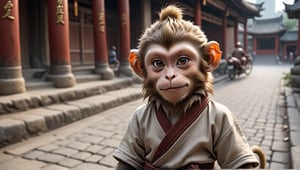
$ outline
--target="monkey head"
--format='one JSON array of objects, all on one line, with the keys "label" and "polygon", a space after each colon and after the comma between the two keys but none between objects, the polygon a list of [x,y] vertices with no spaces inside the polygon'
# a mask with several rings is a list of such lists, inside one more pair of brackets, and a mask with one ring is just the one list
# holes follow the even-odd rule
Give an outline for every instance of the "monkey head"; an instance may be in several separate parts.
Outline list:
[{"label": "monkey head", "polygon": [[139,40],[138,50],[131,50],[129,61],[132,68],[137,75],[144,79],[145,98],[153,96],[160,97],[164,100],[174,105],[175,105],[189,96],[191,96],[195,91],[202,90],[206,93],[213,93],[213,79],[211,73],[219,64],[221,56],[221,52],[218,43],[214,41],[207,42],[207,38],[200,28],[189,21],[182,19],[182,10],[175,6],[171,5],[160,12],[160,19],[146,29],[144,33]]}]

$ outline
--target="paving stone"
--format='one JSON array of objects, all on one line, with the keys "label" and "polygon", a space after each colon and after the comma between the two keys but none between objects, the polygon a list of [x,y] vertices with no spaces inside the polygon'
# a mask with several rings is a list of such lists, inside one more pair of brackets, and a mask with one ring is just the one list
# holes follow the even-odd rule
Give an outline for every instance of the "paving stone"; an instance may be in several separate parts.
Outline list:
[{"label": "paving stone", "polygon": [[299,146],[300,148],[300,142],[299,144],[300,138],[300,131],[295,132],[297,131],[291,131],[290,133],[290,137],[291,145],[294,146]]},{"label": "paving stone", "polygon": [[120,143],[120,141],[115,139],[107,139],[103,141],[102,140],[101,144],[104,145],[112,147],[118,147]]},{"label": "paving stone", "polygon": [[102,159],[103,159],[103,156],[97,155],[91,155],[91,156],[85,159],[85,162],[93,163],[97,163],[98,162]]},{"label": "paving stone", "polygon": [[288,108],[288,112],[289,122],[291,124],[300,124],[299,119],[300,121],[300,115],[298,110],[296,109],[298,108]]},{"label": "paving stone", "polygon": [[79,152],[71,156],[72,158],[84,161],[86,159],[92,155],[91,153],[87,152]]},{"label": "paving stone", "polygon": [[65,156],[54,154],[51,153],[47,153],[37,158],[37,160],[38,160],[50,163],[57,163],[66,158],[65,157]]},{"label": "paving stone", "polygon": [[46,166],[40,169],[43,170],[69,170],[69,168],[64,167],[56,165],[50,165]]},{"label": "paving stone", "polygon": [[273,141],[269,139],[263,139],[263,142],[262,140],[261,145],[265,146],[269,146],[268,147],[272,145]]},{"label": "paving stone", "polygon": [[281,163],[288,163],[289,161],[289,153],[287,152],[274,152],[272,157],[272,161],[278,162]]},{"label": "paving stone", "polygon": [[65,146],[75,149],[80,150],[84,150],[88,147],[92,145],[90,143],[86,143],[77,141],[73,141],[69,143]]},{"label": "paving stone", "polygon": [[271,162],[270,165],[269,169],[275,169],[273,170],[278,169],[285,169],[289,168],[287,164],[279,163],[275,162]]},{"label": "paving stone", "polygon": [[289,143],[287,142],[278,141],[274,141],[272,146],[272,150],[275,151],[279,151],[288,152],[289,150]]},{"label": "paving stone", "polygon": [[81,163],[83,162],[75,159],[69,158],[67,158],[62,160],[57,164],[64,166],[68,168],[71,168],[76,166],[80,164]]},{"label": "paving stone", "polygon": [[41,151],[50,152],[54,150],[59,148],[59,146],[54,144],[46,144],[48,145],[43,145],[43,146],[36,148]]},{"label": "paving stone", "polygon": [[290,131],[296,131],[300,132],[300,124],[291,124],[289,125]]},{"label": "paving stone", "polygon": [[75,149],[60,147],[62,148],[59,148],[55,150],[53,150],[53,153],[66,156],[69,157],[79,152],[77,151],[79,150],[75,150]]},{"label": "paving stone", "polygon": [[105,148],[99,152],[98,153],[98,154],[106,156],[104,155],[108,155],[114,152],[115,150],[115,148],[112,148],[108,147],[106,148]]},{"label": "paving stone", "polygon": [[87,142],[93,144],[97,144],[101,142],[104,138],[105,137],[91,136],[86,136],[88,137],[79,138],[78,141]]},{"label": "paving stone", "polygon": [[300,162],[293,162],[292,170],[293,169],[300,169]]},{"label": "paving stone", "polygon": [[299,162],[300,164],[300,147],[296,146],[297,147],[291,147],[291,153],[292,161],[295,162]]},{"label": "paving stone", "polygon": [[42,167],[46,165],[45,163],[37,161],[28,160],[20,158],[15,158],[17,159],[12,159],[1,164],[0,165],[0,169],[3,170],[25,170],[23,169],[30,170],[40,170],[41,168]]},{"label": "paving stone", "polygon": [[101,129],[96,129],[88,128],[83,131],[83,132],[88,134],[93,135],[104,137],[107,137],[108,138],[114,135],[114,132],[112,131],[105,131]]},{"label": "paving stone", "polygon": [[116,168],[109,168],[109,167],[97,164],[89,163],[85,163],[81,164],[71,169],[74,170],[112,170]]},{"label": "paving stone", "polygon": [[37,150],[33,150],[35,151],[32,151],[24,155],[23,158],[29,159],[33,160],[39,157],[40,157],[40,156],[45,154],[45,152]]},{"label": "paving stone", "polygon": [[84,150],[91,153],[95,153],[93,154],[97,153],[103,149],[105,147],[102,145],[93,145],[89,147]]},{"label": "paving stone", "polygon": [[100,164],[101,164],[111,167],[116,167],[116,166],[118,162],[115,158],[113,158],[112,154],[109,155],[104,157],[100,162]]},{"label": "paving stone", "polygon": [[282,131],[275,131],[274,134],[274,140],[282,141],[284,138],[288,136],[288,134],[286,132]]}]

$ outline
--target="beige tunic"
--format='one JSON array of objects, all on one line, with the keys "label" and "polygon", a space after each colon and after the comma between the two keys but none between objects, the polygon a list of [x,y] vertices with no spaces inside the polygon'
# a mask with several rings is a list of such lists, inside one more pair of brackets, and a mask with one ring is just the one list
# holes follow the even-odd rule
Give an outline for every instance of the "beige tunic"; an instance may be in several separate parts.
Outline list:
[{"label": "beige tunic", "polygon": [[235,116],[225,106],[211,100],[203,112],[196,120],[179,138],[164,155],[154,162],[151,161],[154,154],[161,141],[164,137],[165,133],[161,127],[156,116],[154,109],[150,109],[145,105],[140,106],[132,117],[129,124],[127,131],[119,147],[114,154],[115,158],[128,164],[137,169],[142,169],[146,158],[153,166],[163,168],[178,168],[183,167],[191,163],[195,163],[202,164],[211,163],[217,160],[221,168],[237,168],[246,163],[253,163],[258,164],[258,161],[251,150],[241,129]]}]

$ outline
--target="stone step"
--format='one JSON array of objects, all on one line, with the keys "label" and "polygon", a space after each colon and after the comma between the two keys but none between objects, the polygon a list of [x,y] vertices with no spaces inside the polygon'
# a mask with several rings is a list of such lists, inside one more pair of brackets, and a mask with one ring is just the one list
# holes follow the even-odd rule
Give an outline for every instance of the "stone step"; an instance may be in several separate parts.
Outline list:
[{"label": "stone step", "polygon": [[82,119],[95,114],[99,114],[103,111],[126,103],[135,100],[140,99],[142,95],[141,85],[133,85],[128,87],[127,87],[109,91],[79,99],[73,100],[67,100],[63,103],[59,103],[48,105],[43,107],[33,108],[26,111],[2,115],[0,117],[0,147],[3,147],[13,143],[19,142],[27,138],[52,130]]},{"label": "stone step", "polygon": [[52,104],[61,103],[95,95],[99,95],[100,94],[108,91],[115,90],[131,86],[133,85],[133,79],[128,77],[123,78],[115,78],[111,80],[92,81],[84,83],[77,84],[73,87],[67,88],[55,88],[52,86],[42,85],[42,88],[33,88],[28,90],[24,93],[11,95],[7,96],[0,96],[0,115],[29,110],[30,109],[47,106]]}]

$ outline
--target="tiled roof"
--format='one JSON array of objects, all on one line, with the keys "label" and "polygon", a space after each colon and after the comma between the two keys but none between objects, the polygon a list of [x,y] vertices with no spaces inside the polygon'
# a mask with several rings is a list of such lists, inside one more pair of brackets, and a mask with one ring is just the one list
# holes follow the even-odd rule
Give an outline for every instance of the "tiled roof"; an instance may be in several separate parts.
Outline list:
[{"label": "tiled roof", "polygon": [[255,19],[253,20],[253,24],[248,27],[248,33],[251,34],[276,34],[285,31],[285,27],[282,23],[282,15],[280,15],[278,16],[273,18],[263,19]]},{"label": "tiled roof", "polygon": [[297,41],[298,39],[298,30],[290,30],[292,31],[288,31],[279,39],[282,41],[288,42],[291,41]]},{"label": "tiled roof", "polygon": [[235,8],[236,9],[240,11],[242,15],[243,15],[248,18],[252,18],[256,16],[257,17],[261,16],[260,13],[263,9],[262,7],[263,3],[259,4],[257,4],[251,3],[245,0],[229,0],[224,2],[231,3]]},{"label": "tiled roof", "polygon": [[300,16],[300,0],[296,0],[293,2],[295,3],[290,5],[283,2],[285,6],[285,10],[288,14],[289,18],[299,18]]}]

